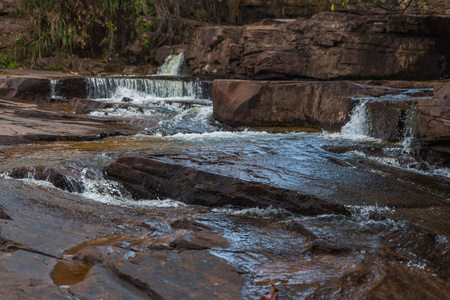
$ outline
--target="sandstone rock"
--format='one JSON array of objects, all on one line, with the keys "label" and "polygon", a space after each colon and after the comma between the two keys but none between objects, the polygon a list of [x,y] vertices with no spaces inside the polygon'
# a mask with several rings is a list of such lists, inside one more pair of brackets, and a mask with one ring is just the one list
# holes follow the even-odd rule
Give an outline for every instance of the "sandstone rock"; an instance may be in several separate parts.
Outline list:
[{"label": "sandstone rock", "polygon": [[141,185],[156,195],[160,198],[170,198],[192,204],[216,207],[229,204],[244,207],[265,207],[272,206],[307,215],[328,214],[346,214],[346,209],[341,205],[307,195],[302,195],[294,191],[275,187],[255,182],[249,182],[235,178],[211,173],[179,165],[170,164],[157,159],[138,157],[125,157],[117,160],[107,168],[106,173],[111,178],[130,183]]},{"label": "sandstone rock", "polygon": [[198,75],[235,78],[257,79],[306,77],[321,79],[352,78],[366,79],[375,78],[399,78],[420,80],[433,79],[450,75],[450,69],[445,65],[450,56],[449,46],[450,40],[446,31],[440,28],[447,28],[450,23],[448,18],[395,15],[382,16],[378,15],[364,16],[336,13],[320,13],[309,19],[304,19],[255,24],[241,27],[207,27],[198,29],[187,52],[186,58],[193,74]]},{"label": "sandstone rock", "polygon": [[198,231],[200,232],[195,232],[180,236],[171,243],[170,244],[171,247],[179,249],[197,250],[201,250],[213,248],[228,248],[229,244],[227,240],[221,236],[212,232],[206,231]]},{"label": "sandstone rock", "polygon": [[334,82],[301,81],[283,82],[249,81],[233,80],[214,80],[213,85],[212,98],[215,118],[232,125],[257,126],[296,126],[315,127],[330,130],[339,130],[348,120],[354,104],[352,97],[379,95],[396,92],[396,89],[385,87],[372,87],[355,83],[342,81]]},{"label": "sandstone rock", "polygon": [[155,55],[155,60],[158,65],[159,65],[163,64],[166,59],[169,55],[174,55],[185,52],[188,46],[187,43],[186,45],[182,45],[164,46],[157,49]]},{"label": "sandstone rock", "polygon": [[450,84],[446,83],[435,88],[435,93],[433,98],[418,103],[417,108],[418,113],[417,130],[416,134],[420,147],[419,151],[422,156],[428,160],[443,164],[450,165]]},{"label": "sandstone rock", "polygon": [[38,98],[46,98],[50,97],[51,91],[49,82],[49,79],[39,78],[13,77],[5,78],[0,78],[0,98],[5,99],[13,99],[28,100]]},{"label": "sandstone rock", "polygon": [[[150,253],[136,253],[127,259],[126,250],[115,247],[91,247],[83,250],[77,255],[77,259],[83,259],[88,256],[102,263],[110,272],[134,285],[153,299],[241,299],[241,288],[243,284],[243,279],[234,268],[218,257],[203,251],[185,251],[178,253],[172,252]],[[84,290],[83,294],[92,296],[101,294],[102,288],[86,284],[82,284],[93,290]],[[74,286],[78,293],[83,290],[78,286]]]},{"label": "sandstone rock", "polygon": [[13,178],[23,179],[26,178],[33,178],[37,180],[44,180],[52,183],[55,187],[72,192],[76,192],[79,193],[84,191],[84,187],[83,182],[81,176],[81,170],[70,170],[59,167],[52,167],[39,166],[35,167],[22,167],[9,170],[2,172]]}]

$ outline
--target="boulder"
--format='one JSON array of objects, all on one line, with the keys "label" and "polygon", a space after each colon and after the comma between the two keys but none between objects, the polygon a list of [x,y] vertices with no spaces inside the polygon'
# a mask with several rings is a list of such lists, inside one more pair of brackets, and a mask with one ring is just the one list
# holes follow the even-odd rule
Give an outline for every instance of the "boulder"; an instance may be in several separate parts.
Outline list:
[{"label": "boulder", "polygon": [[0,78],[0,99],[8,99],[29,100],[37,98],[46,98],[50,97],[51,93],[50,80],[42,78],[22,77],[8,77],[4,78]]},{"label": "boulder", "polygon": [[418,113],[416,134],[420,147],[419,151],[424,158],[440,163],[450,165],[450,83],[447,83],[436,86],[434,92],[434,97],[418,103],[417,108]]},{"label": "boulder", "polygon": [[117,160],[106,169],[106,174],[110,178],[129,183],[141,185],[161,199],[169,198],[181,201],[189,204],[213,207],[232,205],[243,207],[279,207],[297,213],[307,215],[330,214],[345,214],[346,210],[343,205],[320,199],[314,196],[306,195],[287,189],[279,188],[256,182],[250,182],[239,179],[212,173],[177,164],[171,164],[155,158],[135,157],[124,157]]},{"label": "boulder", "polygon": [[28,178],[32,178],[38,180],[44,180],[49,182],[53,184],[54,186],[66,191],[79,193],[84,191],[84,187],[82,175],[82,171],[80,168],[72,170],[67,169],[59,167],[52,167],[39,166],[35,167],[22,167],[16,168],[2,172],[10,177],[20,179]]},{"label": "boulder", "polygon": [[364,16],[338,13],[320,13],[309,19],[264,21],[260,23],[241,27],[235,26],[205,27],[197,30],[186,53],[186,58],[193,75],[248,79],[280,79],[306,77],[320,79],[356,78],[361,79],[413,79],[417,80],[436,79],[450,74],[447,62],[450,56],[450,36],[445,28],[450,27],[450,18],[403,15],[368,15]]},{"label": "boulder", "polygon": [[232,125],[257,126],[294,126],[315,127],[328,130],[339,130],[348,120],[354,104],[353,97],[376,96],[396,92],[396,89],[383,86],[374,87],[356,83],[343,81],[328,82],[310,81],[298,81],[286,82],[264,81],[222,80],[214,80],[213,85],[212,95],[215,118]]}]

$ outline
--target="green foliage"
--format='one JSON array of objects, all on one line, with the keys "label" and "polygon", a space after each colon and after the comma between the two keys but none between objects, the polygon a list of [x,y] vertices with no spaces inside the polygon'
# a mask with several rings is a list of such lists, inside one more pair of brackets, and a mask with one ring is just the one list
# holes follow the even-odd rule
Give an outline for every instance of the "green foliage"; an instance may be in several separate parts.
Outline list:
[{"label": "green foliage", "polygon": [[151,44],[151,41],[145,38],[141,37],[141,40],[143,44],[144,48],[149,49]]},{"label": "green foliage", "polygon": [[19,68],[20,65],[19,64],[14,58],[7,54],[0,53],[0,69],[15,69]]},{"label": "green foliage", "polygon": [[88,51],[94,56],[104,55],[109,58],[117,48],[122,48],[131,43],[136,36],[135,32],[147,31],[152,30],[151,25],[145,24],[142,20],[142,16],[153,14],[155,10],[153,0],[73,0],[69,1],[63,0],[25,0],[25,11],[31,20],[33,28],[28,44],[31,54],[31,60],[35,61],[44,56],[51,56],[55,55],[68,56],[81,53],[85,55]]}]

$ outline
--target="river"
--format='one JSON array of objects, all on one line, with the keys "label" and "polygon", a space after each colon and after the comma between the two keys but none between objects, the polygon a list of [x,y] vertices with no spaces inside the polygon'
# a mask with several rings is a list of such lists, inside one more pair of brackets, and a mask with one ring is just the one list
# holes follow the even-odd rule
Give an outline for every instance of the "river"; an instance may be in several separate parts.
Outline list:
[{"label": "river", "polygon": [[[370,137],[365,127],[369,126],[363,100],[355,109],[348,125],[339,133],[306,128],[231,128],[213,119],[209,95],[210,83],[194,79],[118,78],[89,78],[89,97],[104,102],[117,104],[111,108],[95,111],[92,115],[129,124],[132,133],[88,142],[59,142],[26,144],[3,149],[0,153],[0,170],[7,170],[23,166],[55,165],[82,175],[83,189],[74,193],[92,202],[142,211],[159,235],[167,233],[168,222],[174,218],[187,218],[214,230],[229,242],[229,248],[214,247],[206,251],[227,261],[240,270],[245,279],[242,299],[258,299],[272,283],[279,288],[281,299],[339,298],[345,299],[443,299],[450,294],[449,245],[450,229],[449,224],[450,170],[417,162],[409,156],[407,140],[397,144],[387,143]],[[207,208],[187,205],[172,199],[135,199],[118,183],[105,178],[102,170],[116,159],[126,155],[147,155],[161,157],[169,161],[250,181],[262,182],[345,204],[350,213],[346,216],[325,215],[314,217],[298,215],[276,208],[245,208],[231,207]],[[45,181],[35,180],[31,171],[28,178],[20,181],[24,185],[48,189],[57,189]],[[3,180],[15,180],[8,177],[8,172],[3,172]],[[147,251],[136,246],[135,251]]]}]

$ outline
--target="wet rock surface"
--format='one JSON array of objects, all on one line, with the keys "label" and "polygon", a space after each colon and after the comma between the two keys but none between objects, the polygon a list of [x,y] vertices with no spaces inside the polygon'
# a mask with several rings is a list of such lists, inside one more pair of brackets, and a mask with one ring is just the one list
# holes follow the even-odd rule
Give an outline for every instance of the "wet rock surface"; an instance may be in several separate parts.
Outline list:
[{"label": "wet rock surface", "polygon": [[[0,293],[2,299],[82,298],[165,299],[179,298],[198,299],[260,299],[275,283],[280,299],[330,298],[335,297],[356,299],[379,298],[414,299],[444,299],[449,294],[448,239],[450,235],[448,223],[448,180],[383,167],[367,159],[350,155],[349,151],[377,151],[382,158],[385,145],[380,143],[359,145],[344,140],[332,142],[318,133],[273,134],[259,131],[227,132],[208,132],[201,134],[185,124],[196,122],[197,115],[158,134],[151,130],[165,117],[138,119],[133,123],[114,116],[115,110],[148,109],[138,106],[139,97],[130,97],[134,101],[110,103],[81,98],[60,99],[20,94],[25,98],[0,101],[1,120],[22,130],[35,130],[36,141],[42,141],[42,124],[71,124],[72,129],[83,124],[94,133],[101,127],[129,133],[143,132],[154,135],[113,137],[92,141],[25,144],[0,148],[0,263],[2,287]],[[236,203],[244,199],[249,207],[208,207],[184,204],[170,199],[153,200],[163,191],[158,185],[149,191],[141,180],[149,178],[148,156],[164,163],[157,170],[168,171],[157,182],[168,183],[169,194],[175,197],[196,197],[205,202],[211,193],[218,200],[238,182]],[[276,194],[286,198],[300,194],[311,200],[328,199],[326,209],[334,201],[345,203],[348,213],[307,216],[272,207]],[[350,84],[348,90],[364,91],[364,95],[378,97],[392,92],[391,84],[371,83],[377,87],[366,92],[363,87]],[[131,180],[123,185],[102,176],[111,164]],[[205,111],[205,106],[189,103],[169,102],[189,109],[189,113]],[[168,107],[156,107],[172,116],[186,117],[186,111],[179,115]],[[70,189],[67,180],[77,183],[79,189]],[[90,112],[103,113],[103,118],[88,116]],[[173,188],[172,180],[188,192]],[[404,83],[397,82],[395,89],[405,88]],[[84,135],[75,135],[73,139],[85,140]],[[70,138],[58,131],[59,139]],[[262,199],[260,209],[253,206]],[[208,126],[219,126],[211,120]],[[429,96],[417,92],[417,97]]]},{"label": "wet rock surface", "polygon": [[354,79],[414,79],[418,80],[435,79],[449,75],[449,69],[442,64],[449,56],[448,48],[449,42],[448,35],[443,28],[447,28],[448,18],[395,15],[383,16],[379,15],[363,16],[328,12],[316,14],[310,19],[271,21],[240,27],[235,26],[207,27],[198,29],[186,54],[187,61],[193,74],[229,78],[254,79],[310,78],[323,79],[349,78]]},{"label": "wet rock surface", "polygon": [[105,172],[112,178],[134,184],[140,184],[160,198],[170,198],[192,204],[216,207],[227,205],[233,205],[241,207],[266,207],[270,206],[277,207],[305,215],[330,214],[346,214],[344,206],[308,195],[303,195],[297,192],[253,182],[248,182],[234,178],[203,171],[180,165],[175,165],[156,159],[141,157],[126,157],[118,160],[109,166]]},{"label": "wet rock surface", "polygon": [[214,110],[214,116],[220,120],[233,125],[256,126],[295,126],[314,127],[329,130],[338,130],[348,122],[351,112],[355,104],[354,98],[363,97],[379,96],[397,92],[395,88],[384,86],[373,86],[344,81],[334,82],[301,81],[289,82],[262,81],[224,80],[214,80],[212,94]]}]

